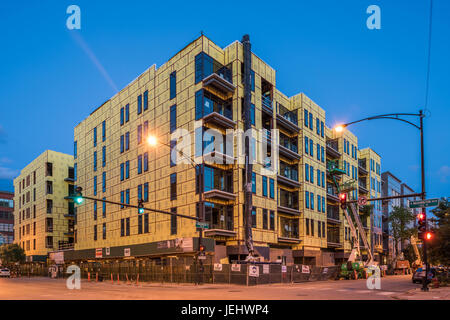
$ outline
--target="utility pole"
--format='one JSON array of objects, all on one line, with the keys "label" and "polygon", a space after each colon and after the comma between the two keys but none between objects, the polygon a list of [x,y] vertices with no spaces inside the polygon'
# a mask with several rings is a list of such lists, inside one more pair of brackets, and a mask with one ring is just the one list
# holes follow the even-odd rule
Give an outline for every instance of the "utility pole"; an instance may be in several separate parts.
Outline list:
[{"label": "utility pole", "polygon": [[[419,111],[420,119],[420,129],[421,151],[421,171],[422,193],[422,200],[425,200],[426,196],[425,192],[425,175],[424,152],[424,134],[423,115],[423,111],[421,110]],[[425,276],[423,280],[422,287],[422,291],[429,291],[428,285],[427,280],[428,282],[428,276],[429,268],[427,258],[427,242],[424,238],[423,243],[423,261],[425,265]],[[422,207],[422,213],[425,218],[425,230],[429,229],[427,226],[426,211],[425,207]]]}]

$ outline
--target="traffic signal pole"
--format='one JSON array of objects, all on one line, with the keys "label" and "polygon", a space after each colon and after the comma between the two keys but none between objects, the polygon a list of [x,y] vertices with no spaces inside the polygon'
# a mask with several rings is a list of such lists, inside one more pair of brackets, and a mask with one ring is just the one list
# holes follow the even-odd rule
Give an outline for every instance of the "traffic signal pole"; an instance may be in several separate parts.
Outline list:
[{"label": "traffic signal pole", "polygon": [[[426,196],[425,192],[425,175],[424,152],[424,128],[423,119],[424,115],[422,110],[419,111],[420,119],[420,129],[421,151],[421,171],[422,193],[422,200],[425,200]],[[423,262],[425,266],[425,276],[422,283],[422,291],[429,291],[428,284],[428,277],[429,267],[427,259],[427,242],[424,238],[422,242],[423,244]],[[422,207],[422,213],[424,217],[425,221],[425,229],[427,232],[427,224],[426,211],[425,207]]]}]

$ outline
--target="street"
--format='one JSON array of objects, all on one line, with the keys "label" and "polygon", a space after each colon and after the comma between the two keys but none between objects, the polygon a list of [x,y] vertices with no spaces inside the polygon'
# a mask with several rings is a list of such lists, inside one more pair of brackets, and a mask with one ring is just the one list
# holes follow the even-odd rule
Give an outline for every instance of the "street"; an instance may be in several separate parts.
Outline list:
[{"label": "street", "polygon": [[319,281],[303,283],[262,285],[249,287],[236,285],[208,284],[197,286],[190,284],[179,284],[143,283],[137,284],[116,283],[112,284],[108,281],[95,283],[81,280],[81,289],[68,290],[64,279],[34,278],[0,278],[0,300],[20,299],[33,300],[79,300],[83,299],[92,300],[190,300],[311,300],[391,300],[414,299],[427,299],[450,300],[450,292],[449,288],[430,289],[429,293],[421,293],[418,284],[412,284],[410,275],[381,277],[381,290],[369,290],[366,286],[366,280]]}]

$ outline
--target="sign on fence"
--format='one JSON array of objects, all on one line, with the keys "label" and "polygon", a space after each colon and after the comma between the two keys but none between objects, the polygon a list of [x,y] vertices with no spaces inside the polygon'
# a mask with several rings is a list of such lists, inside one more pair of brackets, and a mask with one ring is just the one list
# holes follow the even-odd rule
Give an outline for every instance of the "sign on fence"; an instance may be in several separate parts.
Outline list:
[{"label": "sign on fence", "polygon": [[249,265],[248,274],[250,276],[255,277],[259,277],[259,267],[255,265]]},{"label": "sign on fence", "polygon": [[286,273],[287,271],[287,267],[284,265],[283,264],[281,271],[283,272],[281,273]]},{"label": "sign on fence", "polygon": [[268,264],[264,264],[263,267],[263,274],[269,274],[270,272],[270,265]]},{"label": "sign on fence", "polygon": [[95,258],[102,258],[102,248],[96,248],[95,254]]},{"label": "sign on fence", "polygon": [[131,252],[130,253],[130,248],[124,248],[124,255],[125,257],[129,257]]},{"label": "sign on fence", "polygon": [[110,247],[106,247],[105,250],[105,255],[109,256],[110,254]]},{"label": "sign on fence", "polygon": [[222,271],[222,264],[218,263],[215,263],[214,266],[214,271]]},{"label": "sign on fence", "polygon": [[309,266],[305,265],[302,265],[302,273],[310,273],[310,269]]},{"label": "sign on fence", "polygon": [[238,272],[242,271],[241,270],[241,265],[239,264],[232,264],[231,267],[231,271]]},{"label": "sign on fence", "polygon": [[328,269],[329,268],[325,267],[322,272],[324,274],[328,273]]}]

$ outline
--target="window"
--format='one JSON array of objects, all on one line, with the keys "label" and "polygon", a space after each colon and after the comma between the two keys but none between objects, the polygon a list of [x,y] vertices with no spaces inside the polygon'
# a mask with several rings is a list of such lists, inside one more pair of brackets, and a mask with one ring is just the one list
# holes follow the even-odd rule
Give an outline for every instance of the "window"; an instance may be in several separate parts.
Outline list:
[{"label": "window", "polygon": [[102,192],[106,192],[106,172],[103,172],[102,175]]},{"label": "window", "polygon": [[321,161],[320,160],[320,144],[317,144],[317,148],[316,153],[317,160]]},{"label": "window", "polygon": [[144,202],[148,202],[149,189],[149,185],[147,181],[145,184],[144,182],[144,191],[143,200]]},{"label": "window", "polygon": [[130,176],[130,165],[129,161],[126,161],[125,164],[125,177],[127,180]]},{"label": "window", "polygon": [[93,158],[93,170],[94,172],[97,171],[97,153],[98,152],[94,151]]},{"label": "window", "polygon": [[324,172],[321,172],[322,187],[325,187],[325,183],[323,182],[325,182],[324,175],[325,177]]},{"label": "window", "polygon": [[138,196],[138,200],[142,200],[142,184],[138,185],[138,194],[137,192]]},{"label": "window", "polygon": [[138,174],[141,174],[142,172],[142,155],[139,155],[137,160],[138,166],[137,165],[138,169]]},{"label": "window", "polygon": [[142,125],[139,125],[137,128],[137,136],[138,144],[142,143]]},{"label": "window", "polygon": [[314,220],[312,219],[310,219],[311,227],[311,236],[314,236]]},{"label": "window", "polygon": [[268,214],[267,209],[263,209],[263,229],[268,229]]},{"label": "window", "polygon": [[321,223],[319,220],[317,225],[318,227],[318,236],[321,237]]},{"label": "window", "polygon": [[317,195],[317,208],[318,212],[321,212],[321,196],[319,195]]},{"label": "window", "polygon": [[144,172],[148,171],[148,152],[145,152],[144,155],[143,164]]},{"label": "window", "polygon": [[172,155],[173,153],[174,148],[176,151],[176,140],[171,140],[170,143],[170,167],[172,167],[176,165],[176,164],[172,158],[174,157]]},{"label": "window", "polygon": [[[121,203],[125,203],[124,198],[124,191],[121,191],[120,196],[120,201]],[[125,208],[123,207],[125,206],[121,205],[121,209]]]},{"label": "window", "polygon": [[105,167],[106,165],[106,146],[103,146],[102,149],[102,167]]},{"label": "window", "polygon": [[177,209],[178,208],[174,207],[170,209],[171,213],[175,213],[171,215],[170,224],[171,235],[177,234],[177,216],[175,215],[173,215],[177,213]]},{"label": "window", "polygon": [[138,215],[138,234],[142,234],[143,230],[141,229],[143,229],[142,226],[142,222],[143,218],[142,215]]},{"label": "window", "polygon": [[271,210],[270,213],[270,230],[275,230],[275,220],[274,218],[275,212]]},{"label": "window", "polygon": [[144,111],[148,109],[148,90],[146,90],[143,95],[143,101],[144,107]]},{"label": "window", "polygon": [[344,137],[344,144],[343,145],[344,149],[344,153],[346,153],[346,149],[347,143],[346,145],[346,140]]},{"label": "window", "polygon": [[124,135],[121,135],[120,138],[120,152],[123,153],[124,151]]},{"label": "window", "polygon": [[148,233],[149,231],[149,217],[147,212],[145,215],[144,213],[144,233]]},{"label": "window", "polygon": [[251,124],[254,125],[255,125],[255,105],[253,104],[251,104],[250,109],[250,116]]},{"label": "window", "polygon": [[129,217],[125,219],[126,223],[126,236],[129,236],[130,234],[130,219]]},{"label": "window", "polygon": [[312,113],[309,113],[309,127],[312,131],[313,129],[313,117]]},{"label": "window", "polygon": [[97,225],[95,225],[94,228],[94,241],[98,240],[97,239]]},{"label": "window", "polygon": [[321,131],[321,136],[323,139],[324,135],[324,123],[325,122],[321,121],[321,128],[320,133]]},{"label": "window", "polygon": [[121,219],[121,236],[124,236],[125,234],[125,219]]},{"label": "window", "polygon": [[125,137],[125,150],[129,150],[130,138],[130,136],[129,132],[126,132]]},{"label": "window", "polygon": [[102,230],[102,239],[104,239],[105,241],[106,237],[106,223],[103,223]]},{"label": "window", "polygon": [[128,189],[126,189],[125,194],[125,198],[126,204],[130,204],[130,190]]},{"label": "window", "polygon": [[129,120],[129,105],[128,103],[125,107],[125,122],[128,122]]},{"label": "window", "polygon": [[51,214],[52,213],[53,201],[51,199],[47,199],[47,213]]},{"label": "window", "polygon": [[320,177],[321,172],[318,168],[317,170],[317,185],[320,186],[321,184],[321,179],[320,181],[321,175]]},{"label": "window", "polygon": [[104,142],[106,139],[106,121],[103,121],[102,124],[102,141]]},{"label": "window", "polygon": [[251,84],[251,91],[253,91],[254,93],[255,89],[255,73],[252,69],[250,72]]},{"label": "window", "polygon": [[304,126],[307,127],[308,127],[308,110],[304,109]]},{"label": "window", "polygon": [[[77,141],[74,141],[74,159],[77,159]],[[36,176],[34,171],[34,183],[36,183]]]},{"label": "window", "polygon": [[309,192],[307,191],[305,191],[305,205],[308,210],[309,208]]},{"label": "window", "polygon": [[139,95],[137,98],[137,113],[138,115],[142,113],[142,95]]},{"label": "window", "polygon": [[[52,163],[48,162],[46,164],[46,176],[53,176],[52,171],[53,173],[52,167]],[[23,180],[23,188],[25,188],[25,180]]]},{"label": "window", "polygon": [[305,163],[305,180],[308,181],[309,181],[309,172],[310,172],[309,168],[309,164]]},{"label": "window", "polygon": [[325,201],[325,197],[322,197],[322,212],[325,213],[326,212]]},{"label": "window", "polygon": [[176,105],[174,105],[170,107],[170,133],[171,133],[175,131],[177,126],[176,121],[177,114],[176,113]]},{"label": "window", "polygon": [[175,71],[170,74],[170,99],[172,99],[176,97],[176,71]]},{"label": "window", "polygon": [[145,121],[144,124],[143,129],[143,133],[144,139],[148,137],[148,121]]},{"label": "window", "polygon": [[310,166],[310,182],[313,183],[314,183],[314,167],[312,166]]},{"label": "window", "polygon": [[74,181],[78,180],[77,179],[77,163],[75,163],[74,166]]},{"label": "window", "polygon": [[310,233],[310,224],[309,220],[311,219],[306,218],[306,224],[305,222],[306,228],[306,235],[308,235],[309,237]]},{"label": "window", "polygon": [[52,181],[46,181],[46,194],[53,194],[53,186]]},{"label": "window", "polygon": [[322,237],[325,238],[325,222],[322,222]]},{"label": "window", "polygon": [[270,198],[274,199],[274,179],[270,178],[269,179],[269,194]]},{"label": "window", "polygon": [[262,192],[264,197],[267,197],[268,193],[267,192],[267,178],[266,176],[262,176],[262,186],[263,190]]},{"label": "window", "polygon": [[314,140],[310,139],[310,154],[309,154],[312,158],[314,155],[314,146],[313,141]]},{"label": "window", "polygon": [[311,210],[314,210],[314,193],[311,192],[310,195],[310,206]]},{"label": "window", "polygon": [[308,137],[305,137],[305,153],[308,154],[308,149],[309,151],[308,144],[309,140]]},{"label": "window", "polygon": [[255,206],[254,208],[253,206],[251,213],[252,221],[251,220],[252,224],[252,228],[256,228],[257,226],[256,210]]},{"label": "window", "polygon": [[97,201],[94,200],[93,207],[93,219],[96,220],[97,220],[97,211],[98,213]]},{"label": "window", "polygon": [[123,106],[120,110],[120,125],[122,126],[124,123],[124,108]]},{"label": "window", "polygon": [[97,195],[97,176],[94,176],[93,189],[94,195]]},{"label": "window", "polygon": [[120,166],[120,180],[123,181],[124,179],[124,163],[121,163]]},{"label": "window", "polygon": [[98,128],[94,127],[93,132],[93,142],[95,148],[97,145],[97,129]]},{"label": "window", "polygon": [[[105,218],[106,216],[106,202],[102,202],[102,217]],[[103,200],[106,200],[106,197],[103,197]]]},{"label": "window", "polygon": [[252,193],[255,193],[256,195],[256,173],[252,172]]},{"label": "window", "polygon": [[320,122],[319,118],[316,118],[316,132],[319,136],[320,134]]},{"label": "window", "polygon": [[174,173],[170,175],[170,199],[172,200],[176,200],[177,198],[177,178],[176,173]]}]

